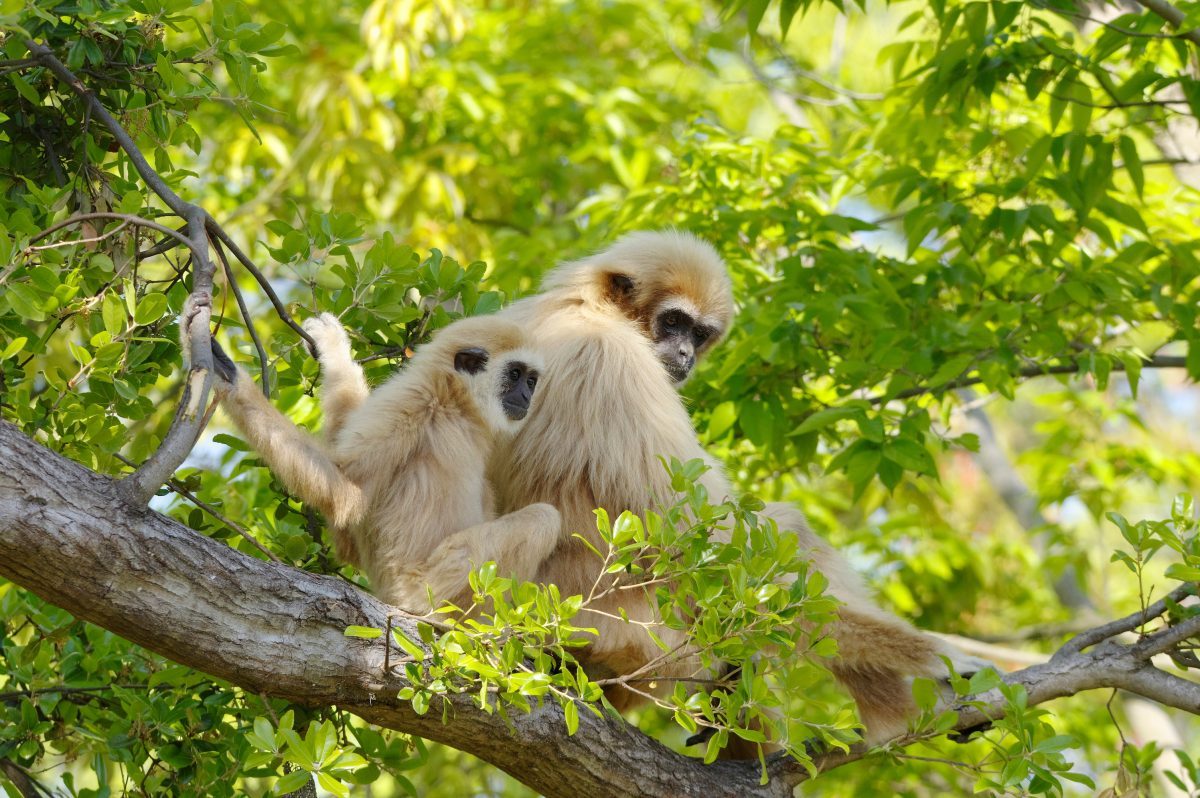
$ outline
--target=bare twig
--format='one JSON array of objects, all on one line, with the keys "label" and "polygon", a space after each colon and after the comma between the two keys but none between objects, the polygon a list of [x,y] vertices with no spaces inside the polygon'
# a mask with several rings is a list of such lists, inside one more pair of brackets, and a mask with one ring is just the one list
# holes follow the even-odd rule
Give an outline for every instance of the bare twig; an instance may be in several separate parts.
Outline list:
[{"label": "bare twig", "polygon": [[[152,229],[177,239],[180,244],[190,247],[192,243],[189,239],[180,233],[155,221],[130,214],[111,212],[88,212],[74,215],[55,224],[41,231],[30,239],[31,244],[46,237],[60,229],[86,221],[99,220],[119,220],[127,224]],[[84,239],[65,242],[72,244],[88,242],[95,239]],[[40,249],[44,247],[28,247],[31,251]],[[104,236],[113,234],[110,232]]]},{"label": "bare twig", "polygon": [[316,344],[310,335],[291,317],[269,281],[253,262],[229,236],[229,235],[210,218],[209,223],[209,232],[215,236],[254,277],[271,302],[280,318],[315,350]]},{"label": "bare twig", "polygon": [[233,274],[222,246],[219,241],[214,241],[214,248],[221,263],[228,287],[234,296],[248,333],[253,341],[259,359],[263,395],[269,400],[271,398],[269,360],[253,319],[248,309],[246,302]]},{"label": "bare twig", "polygon": [[231,529],[271,560],[277,563],[281,562],[280,558],[260,543],[243,527],[225,516],[213,506],[198,498],[174,478],[167,482],[168,487],[174,492],[178,494],[218,521]]}]

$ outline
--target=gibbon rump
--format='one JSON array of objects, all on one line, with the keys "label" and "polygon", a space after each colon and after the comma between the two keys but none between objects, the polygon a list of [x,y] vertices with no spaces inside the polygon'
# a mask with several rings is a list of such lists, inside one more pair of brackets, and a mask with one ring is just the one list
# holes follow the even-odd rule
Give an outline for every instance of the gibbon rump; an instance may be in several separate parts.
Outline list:
[{"label": "gibbon rump", "polygon": [[[564,538],[539,571],[538,580],[556,584],[564,595],[589,593],[600,573],[600,559],[568,535],[577,533],[602,548],[592,510],[601,506],[613,517],[626,510],[641,514],[653,506],[654,498],[673,495],[659,457],[702,458],[711,468],[699,479],[715,501],[733,495],[732,486],[717,463],[703,450],[675,388],[689,376],[692,365],[727,333],[733,312],[730,282],[723,263],[712,247],[691,235],[675,232],[630,234],[602,253],[557,267],[545,280],[543,292],[499,312],[537,340],[553,378],[540,397],[538,411],[510,442],[497,447],[489,469],[501,511],[539,501],[556,506],[562,515]],[[873,605],[861,580],[826,543],[813,534],[799,510],[777,503],[764,510],[782,529],[796,532],[829,582],[829,592],[844,604],[830,632],[837,638],[840,653],[830,667],[855,698],[870,741],[882,740],[901,733],[912,710],[911,676],[945,676],[942,654],[961,660],[962,655]],[[657,658],[662,652],[640,627],[617,619],[621,603],[632,621],[657,621],[652,595],[634,599],[627,594],[604,597],[589,618],[600,634],[582,655],[595,679],[628,674]],[[655,673],[665,677],[691,674],[698,663],[684,659]],[[681,633],[662,626],[656,631],[669,647],[686,642]],[[636,696],[615,691],[608,696],[618,707],[636,702]]]},{"label": "gibbon rump", "polygon": [[514,432],[527,414],[543,364],[517,326],[495,318],[463,319],[444,329],[415,355],[408,367],[373,392],[369,393],[360,367],[353,361],[347,336],[335,316],[324,314],[304,324],[316,342],[323,373],[322,401],[328,411],[327,439],[322,442],[295,426],[261,395],[248,374],[219,353],[220,400],[240,431],[292,493],[324,514],[331,527],[339,557],[360,567],[381,599],[411,611],[424,612],[445,600],[464,606],[471,600],[467,579],[470,568],[493,560],[501,573],[532,580],[542,559],[555,549],[560,531],[559,514],[553,506],[531,503],[496,519],[492,492],[483,470],[495,441]]}]

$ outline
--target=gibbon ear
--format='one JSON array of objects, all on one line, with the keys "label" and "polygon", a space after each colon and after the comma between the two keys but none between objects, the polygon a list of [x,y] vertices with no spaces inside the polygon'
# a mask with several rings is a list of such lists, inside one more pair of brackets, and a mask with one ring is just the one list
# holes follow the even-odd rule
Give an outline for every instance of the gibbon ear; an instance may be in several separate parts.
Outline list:
[{"label": "gibbon ear", "polygon": [[635,290],[635,284],[632,278],[627,275],[619,273],[613,273],[609,275],[609,281],[610,297],[619,304],[623,304],[632,298]]},{"label": "gibbon ear", "polygon": [[463,372],[473,375],[483,370],[489,359],[489,353],[483,348],[473,347],[457,351],[454,360],[455,371]]}]

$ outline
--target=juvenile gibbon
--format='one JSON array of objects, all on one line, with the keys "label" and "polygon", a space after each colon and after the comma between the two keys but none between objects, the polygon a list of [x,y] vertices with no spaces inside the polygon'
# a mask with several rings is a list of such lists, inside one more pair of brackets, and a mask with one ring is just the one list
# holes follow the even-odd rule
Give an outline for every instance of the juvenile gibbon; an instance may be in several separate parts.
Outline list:
[{"label": "juvenile gibbon", "polygon": [[[539,409],[510,442],[497,446],[489,470],[501,512],[540,502],[559,508],[565,533],[555,552],[543,562],[536,579],[557,585],[563,595],[588,594],[600,574],[601,560],[569,534],[578,533],[603,550],[592,511],[600,506],[612,517],[627,510],[640,514],[652,508],[655,498],[674,495],[659,457],[702,458],[712,467],[699,479],[715,501],[734,494],[727,477],[702,448],[676,388],[688,378],[693,367],[728,331],[733,311],[730,280],[722,260],[711,246],[686,233],[641,232],[628,235],[600,254],[560,265],[546,276],[541,293],[519,301],[499,313],[536,339],[553,378],[540,394]],[[902,734],[913,711],[910,683],[913,676],[946,677],[943,655],[973,671],[978,663],[873,604],[862,581],[825,542],[812,533],[802,513],[788,504],[772,504],[764,511],[784,530],[794,530],[829,583],[828,592],[843,603],[830,631],[840,651],[829,667],[855,698],[870,743]],[[620,621],[620,605],[632,621],[657,622],[652,595],[634,597],[625,592],[604,597],[587,619],[599,634],[582,655],[594,679],[629,674],[661,656],[661,651],[639,625]],[[697,663],[685,659],[653,673],[665,677],[689,675]],[[655,631],[668,647],[687,644],[683,633],[660,625]],[[614,691],[608,696],[619,708],[637,702],[635,695]]]},{"label": "juvenile gibbon", "polygon": [[543,559],[555,550],[561,530],[559,512],[551,505],[531,502],[496,519],[492,491],[484,472],[494,443],[518,430],[530,409],[543,365],[516,324],[494,317],[462,319],[443,329],[413,357],[407,367],[373,392],[369,393],[360,368],[352,359],[347,335],[334,315],[322,314],[303,325],[316,342],[323,373],[322,401],[328,412],[324,442],[297,427],[264,398],[248,375],[213,342],[219,395],[223,406],[246,439],[290,491],[323,514],[330,525],[339,557],[363,569],[375,594],[387,602],[413,612],[424,612],[446,600],[466,607],[472,598],[467,578],[471,568],[493,560],[501,574],[532,581]]}]

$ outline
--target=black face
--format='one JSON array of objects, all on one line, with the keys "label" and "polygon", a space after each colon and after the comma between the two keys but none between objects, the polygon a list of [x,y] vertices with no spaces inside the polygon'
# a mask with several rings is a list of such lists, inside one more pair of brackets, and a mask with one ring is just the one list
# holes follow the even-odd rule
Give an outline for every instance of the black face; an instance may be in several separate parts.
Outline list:
[{"label": "black face", "polygon": [[696,354],[716,332],[713,328],[695,320],[686,311],[668,308],[660,312],[654,320],[654,345],[659,358],[674,382],[681,383],[687,379],[696,362]]},{"label": "black face", "polygon": [[505,414],[510,420],[519,421],[527,415],[539,377],[537,370],[520,361],[509,361],[503,366],[506,370],[502,376],[500,392],[501,401]]}]

